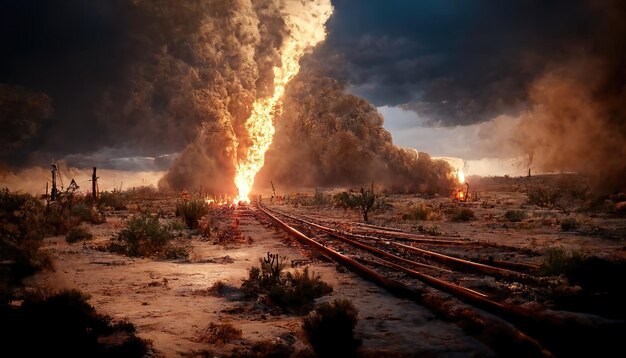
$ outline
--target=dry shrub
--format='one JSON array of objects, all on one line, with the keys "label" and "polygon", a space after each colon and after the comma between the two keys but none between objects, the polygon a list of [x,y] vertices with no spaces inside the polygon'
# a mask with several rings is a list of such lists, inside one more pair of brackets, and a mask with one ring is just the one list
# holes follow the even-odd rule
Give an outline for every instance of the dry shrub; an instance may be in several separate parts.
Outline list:
[{"label": "dry shrub", "polygon": [[198,228],[199,219],[208,213],[209,209],[208,205],[203,198],[195,197],[188,200],[181,200],[177,203],[176,208],[176,216],[181,217],[184,221],[189,229],[194,229]]},{"label": "dry shrub", "polygon": [[584,259],[584,256],[577,252],[573,251],[568,251],[563,248],[557,247],[547,249],[544,256],[544,259],[541,265],[541,270],[542,274],[555,275],[565,274],[581,264]]},{"label": "dry shrub", "polygon": [[474,219],[475,215],[473,211],[469,208],[455,208],[448,213],[451,220],[456,221],[469,221]]},{"label": "dry shrub", "polygon": [[249,297],[257,297],[260,295],[265,295],[269,298],[271,303],[276,305],[284,309],[292,309],[298,311],[308,311],[313,301],[317,298],[332,292],[332,287],[325,282],[321,280],[321,276],[310,272],[307,266],[304,270],[284,273],[283,271],[286,266],[287,258],[278,256],[277,254],[268,253],[267,257],[260,259],[261,267],[251,267],[249,270],[249,277],[243,281],[241,288],[244,294]]},{"label": "dry shrub", "polygon": [[354,337],[354,328],[357,322],[357,317],[358,311],[350,301],[339,299],[329,303],[323,303],[317,306],[314,312],[310,313],[304,320],[303,327],[312,346],[317,355],[321,357],[351,357],[356,356],[356,352],[362,342]]},{"label": "dry shrub", "polygon": [[408,213],[403,214],[402,219],[405,220],[412,220],[416,221],[419,220],[423,220],[434,221],[442,219],[442,214],[438,211],[434,210],[427,206],[423,204],[419,204],[410,208]]},{"label": "dry shrub", "polygon": [[528,203],[542,207],[551,207],[555,206],[562,195],[559,189],[544,185],[536,185],[528,188]]},{"label": "dry shrub", "polygon": [[510,210],[505,213],[505,217],[508,221],[515,222],[519,222],[523,221],[526,217],[526,213],[524,211],[518,210]]},{"label": "dry shrub", "polygon": [[267,358],[286,358],[293,357],[294,349],[290,346],[281,341],[266,340],[254,343],[252,347],[249,355],[243,355],[244,357]]},{"label": "dry shrub", "polygon": [[580,227],[580,223],[576,219],[572,217],[569,217],[564,219],[560,222],[560,226],[562,231],[571,231],[576,230]]},{"label": "dry shrub", "polygon": [[419,227],[418,225],[418,230],[421,234],[422,233],[432,236],[440,236],[443,234],[439,229],[437,226],[424,226],[420,225]]},{"label": "dry shrub", "polygon": [[108,356],[141,357],[146,356],[150,342],[135,336],[135,326],[125,321],[113,325],[111,317],[99,314],[95,310],[87,301],[89,297],[77,290],[69,290],[53,295],[27,296],[21,306],[0,306],[0,310],[4,327],[3,340],[3,349],[19,356],[101,357]]},{"label": "dry shrub", "polygon": [[98,200],[98,207],[108,207],[114,210],[125,210],[127,207],[127,199],[125,194],[117,190],[110,192],[107,191],[100,193]]},{"label": "dry shrub", "polygon": [[228,323],[220,324],[210,323],[208,327],[204,329],[200,336],[199,340],[204,343],[214,344],[219,345],[228,343],[234,340],[238,340],[242,339],[242,330],[235,328],[232,324]]},{"label": "dry shrub", "polygon": [[40,270],[52,267],[51,259],[46,253],[39,250],[43,237],[53,232],[45,207],[41,202],[28,194],[10,193],[8,189],[0,189],[0,263],[0,306],[12,300],[22,286],[22,280]]},{"label": "dry shrub", "polygon": [[330,194],[325,194],[317,189],[316,189],[314,194],[313,196],[308,203],[309,205],[316,206],[325,206],[329,205],[333,203],[333,198]]},{"label": "dry shrub", "polygon": [[307,266],[301,271],[297,270],[292,273],[290,272],[286,273],[284,281],[281,285],[277,285],[271,288],[268,295],[274,304],[283,307],[308,308],[307,306],[315,299],[324,295],[331,293],[333,290],[331,286],[325,282],[321,280],[321,276],[314,273],[310,273]]},{"label": "dry shrub", "polygon": [[375,190],[373,184],[368,188],[361,187],[358,191],[350,191],[338,193],[334,197],[336,207],[337,206],[345,209],[343,210],[352,209],[360,212],[365,222],[367,222],[370,211],[382,211],[389,208],[389,204],[386,202],[383,194]]},{"label": "dry shrub", "polygon": [[73,228],[67,233],[66,237],[66,241],[69,243],[74,243],[80,241],[90,240],[94,238],[90,231],[86,228],[79,226]]},{"label": "dry shrub", "polygon": [[[126,227],[118,233],[116,239],[124,245],[125,251],[129,256],[150,256],[162,252],[165,246],[173,237],[166,227],[159,223],[158,218],[146,216],[138,216],[129,220]],[[115,245],[114,249],[118,247]]]}]

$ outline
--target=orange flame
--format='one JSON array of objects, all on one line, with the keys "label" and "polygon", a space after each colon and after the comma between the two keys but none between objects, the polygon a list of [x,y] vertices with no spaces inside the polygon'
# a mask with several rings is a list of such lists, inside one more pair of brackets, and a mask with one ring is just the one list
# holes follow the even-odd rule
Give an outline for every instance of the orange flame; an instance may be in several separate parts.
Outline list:
[{"label": "orange flame", "polygon": [[245,126],[250,139],[250,145],[247,149],[245,157],[239,159],[236,165],[236,175],[234,181],[239,193],[236,202],[250,202],[249,197],[257,173],[263,167],[266,153],[272,142],[275,131],[273,123],[274,117],[280,115],[282,110],[282,99],[287,83],[299,72],[300,66],[299,61],[306,49],[317,44],[325,38],[324,24],[332,12],[332,7],[328,0],[323,0],[316,2],[306,2],[294,1],[287,3],[286,7],[291,15],[286,18],[286,22],[291,28],[290,36],[285,39],[281,53],[281,67],[274,67],[274,91],[272,97],[257,99],[254,104],[252,113],[246,122]]}]

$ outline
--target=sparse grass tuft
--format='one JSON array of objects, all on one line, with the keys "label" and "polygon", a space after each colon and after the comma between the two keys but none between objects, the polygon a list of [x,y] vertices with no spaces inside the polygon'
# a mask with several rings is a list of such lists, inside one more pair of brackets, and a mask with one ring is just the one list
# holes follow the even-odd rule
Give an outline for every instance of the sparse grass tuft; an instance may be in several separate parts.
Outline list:
[{"label": "sparse grass tuft", "polygon": [[331,195],[325,194],[317,189],[316,188],[314,195],[309,202],[309,205],[316,206],[324,206],[329,205],[333,203],[333,198]]},{"label": "sparse grass tuft", "polygon": [[418,227],[418,231],[421,233],[423,233],[432,236],[440,236],[443,234],[439,229],[437,226],[427,226],[425,227],[421,225]]},{"label": "sparse grass tuft", "polygon": [[578,229],[580,226],[580,224],[575,218],[569,217],[560,222],[560,226],[562,231],[572,231]]},{"label": "sparse grass tuft", "polygon": [[199,340],[204,343],[219,345],[225,344],[230,342],[234,340],[240,340],[242,337],[242,330],[235,328],[232,324],[228,323],[220,324],[210,323],[206,329],[201,333]]},{"label": "sparse grass tuft", "polygon": [[74,243],[80,241],[84,241],[93,239],[93,236],[90,231],[86,228],[79,226],[73,228],[67,233],[66,237],[66,241],[69,243]]},{"label": "sparse grass tuft", "polygon": [[527,217],[526,212],[519,210],[510,210],[505,213],[505,217],[508,221],[513,222],[520,222],[524,220]]},{"label": "sparse grass tuft", "polygon": [[454,221],[469,221],[474,219],[475,217],[474,211],[468,208],[457,208],[448,213],[450,214],[450,218]]},{"label": "sparse grass tuft", "polygon": [[409,212],[405,214],[403,214],[403,220],[428,220],[428,219],[431,214],[432,210],[428,207],[422,204],[419,204],[411,208]]},{"label": "sparse grass tuft", "polygon": [[125,210],[127,207],[127,199],[125,194],[115,189],[112,193],[107,191],[100,193],[98,200],[98,207],[108,207],[114,210]]},{"label": "sparse grass tuft", "polygon": [[584,257],[577,252],[569,251],[559,247],[554,248],[548,248],[545,253],[544,260],[541,266],[541,273],[549,275],[556,275],[565,274],[573,269],[577,266],[580,265]]},{"label": "sparse grass tuft", "polygon": [[561,191],[556,188],[552,188],[548,186],[542,185],[536,185],[528,188],[528,203],[542,207],[552,207],[556,205],[561,196]]},{"label": "sparse grass tuft", "polygon": [[303,327],[312,346],[317,355],[321,357],[328,357],[332,356],[343,357],[354,357],[357,350],[362,342],[354,337],[354,327],[356,327],[358,311],[350,301],[346,300],[336,300],[331,303],[323,303],[317,306],[314,312],[310,313],[304,320]]}]

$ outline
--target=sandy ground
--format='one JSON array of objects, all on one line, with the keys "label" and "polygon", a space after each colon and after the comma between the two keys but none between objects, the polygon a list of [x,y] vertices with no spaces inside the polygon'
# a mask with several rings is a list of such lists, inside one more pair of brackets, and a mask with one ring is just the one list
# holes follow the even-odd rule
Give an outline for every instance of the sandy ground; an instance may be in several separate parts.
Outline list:
[{"label": "sandy ground", "polygon": [[[626,219],[594,214],[576,212],[575,210],[549,209],[527,204],[527,194],[522,191],[501,192],[491,191],[479,192],[479,200],[465,203],[458,203],[448,197],[427,198],[415,195],[388,195],[387,200],[393,207],[391,211],[370,214],[370,224],[401,229],[410,232],[418,233],[418,227],[434,227],[443,235],[533,250],[540,254],[548,248],[559,247],[589,255],[593,255],[616,260],[626,260]],[[411,208],[421,204],[442,212],[452,208],[469,208],[474,212],[476,219],[466,222],[455,222],[446,218],[430,221],[422,220],[416,221],[402,220],[402,215],[409,212]],[[358,212],[330,208],[323,210],[309,206],[295,207],[275,202],[271,204],[279,209],[307,215],[314,217],[339,219],[348,222],[364,222]],[[580,224],[579,230],[563,231],[559,223],[566,218],[575,218]],[[505,213],[510,210],[524,211],[527,216],[522,222],[511,222],[505,218]],[[537,265],[542,258],[537,255]]]},{"label": "sandy ground", "polygon": [[[218,281],[238,288],[249,267],[258,264],[258,258],[271,252],[286,256],[291,260],[302,260],[335,289],[331,295],[320,298],[319,302],[340,298],[351,299],[359,311],[356,333],[363,341],[363,348],[385,356],[391,352],[419,356],[469,357],[494,355],[490,348],[464,333],[457,325],[439,320],[429,311],[413,302],[393,297],[378,287],[348,272],[339,272],[333,264],[314,257],[283,234],[260,224],[253,216],[242,216],[239,220],[239,228],[244,236],[252,242],[229,247],[214,244],[197,236],[188,239],[192,247],[188,262],[176,261],[155,261],[148,259],[132,258],[93,249],[97,245],[111,239],[123,226],[123,218],[110,216],[106,223],[90,227],[96,238],[88,243],[67,244],[63,237],[47,238],[44,249],[51,253],[55,260],[56,272],[43,278],[47,285],[56,288],[77,288],[91,295],[91,302],[99,312],[130,321],[136,325],[140,337],[153,340],[156,356],[173,357],[204,350],[225,354],[259,341],[280,340],[294,344],[296,350],[306,349],[307,345],[302,328],[302,316],[275,314],[252,308],[253,303],[239,300],[234,295],[216,296],[207,293],[209,288]],[[215,347],[200,341],[201,332],[211,323],[230,323],[242,330],[244,339]]]}]

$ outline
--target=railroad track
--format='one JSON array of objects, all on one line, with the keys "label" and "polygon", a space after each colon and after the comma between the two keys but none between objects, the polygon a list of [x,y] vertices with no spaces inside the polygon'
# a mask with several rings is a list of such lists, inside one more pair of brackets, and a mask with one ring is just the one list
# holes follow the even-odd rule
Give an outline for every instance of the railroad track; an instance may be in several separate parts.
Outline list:
[{"label": "railroad track", "polygon": [[[530,291],[541,290],[543,279],[513,268],[528,269],[524,264],[517,266],[511,263],[505,268],[471,261],[421,248],[414,245],[448,245],[448,242],[430,241],[426,238],[417,238],[422,241],[398,242],[389,238],[347,232],[263,206],[258,206],[259,210],[288,234],[346,268],[400,296],[412,299],[431,309],[444,318],[468,321],[473,325],[478,325],[479,331],[489,332],[494,327],[499,327],[499,333],[521,351],[501,353],[529,356],[551,356],[553,351],[560,353],[571,351],[561,339],[554,339],[555,329],[564,330],[576,336],[586,336],[592,328],[582,323],[578,315],[570,313],[564,314],[548,310],[531,310],[505,301],[511,293],[507,288],[511,282],[518,287],[523,283]],[[495,285],[487,293],[462,284],[476,280],[483,280],[484,275],[496,278],[489,282]],[[464,314],[451,313],[449,305],[450,300],[457,300],[479,310],[459,310]],[[482,310],[498,316],[502,321],[483,315]],[[446,295],[430,293],[433,289]],[[622,322],[618,322],[618,327],[622,328]]]},{"label": "railroad track", "polygon": [[[468,252],[474,254],[471,261],[528,273],[535,275],[539,273],[540,266],[532,262],[534,258],[542,254],[526,249],[522,249],[517,247],[487,242],[465,239],[458,236],[431,236],[406,232],[402,230],[349,221],[345,222],[335,219],[324,219],[320,216],[312,217],[308,215],[299,215],[298,218],[321,225],[340,231],[344,235],[359,239],[374,239],[387,238],[391,240],[407,242],[409,244],[418,244],[422,247],[428,247],[449,252],[451,256],[460,255],[466,256]],[[493,257],[493,253],[500,255],[506,254],[508,256],[515,257],[516,261],[498,259]]]}]

